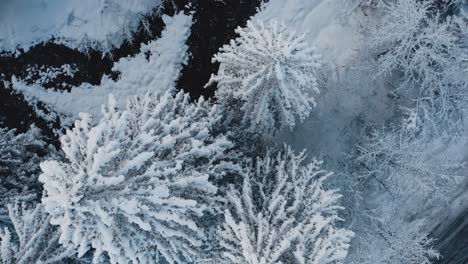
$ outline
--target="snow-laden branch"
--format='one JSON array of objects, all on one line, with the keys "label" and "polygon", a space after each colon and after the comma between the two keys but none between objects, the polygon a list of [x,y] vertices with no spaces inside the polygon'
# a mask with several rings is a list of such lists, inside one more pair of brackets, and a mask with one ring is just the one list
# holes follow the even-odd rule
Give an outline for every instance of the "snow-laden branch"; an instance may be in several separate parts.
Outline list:
[{"label": "snow-laden branch", "polygon": [[0,230],[0,263],[5,264],[17,264],[38,263],[42,264],[63,263],[68,258],[74,255],[75,251],[70,248],[64,248],[59,243],[59,239],[60,233],[49,223],[50,217],[44,210],[43,206],[39,204],[34,208],[28,209],[25,204],[16,203],[8,206],[10,219],[13,225],[13,230],[5,227],[4,230]]}]

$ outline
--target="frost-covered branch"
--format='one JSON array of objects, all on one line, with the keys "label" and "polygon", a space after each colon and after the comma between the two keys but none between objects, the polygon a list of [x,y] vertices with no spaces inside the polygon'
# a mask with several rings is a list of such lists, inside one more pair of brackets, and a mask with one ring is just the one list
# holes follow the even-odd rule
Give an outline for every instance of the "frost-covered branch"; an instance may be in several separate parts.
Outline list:
[{"label": "frost-covered branch", "polygon": [[0,129],[0,206],[6,209],[6,205],[16,200],[29,201],[34,200],[39,198],[42,191],[42,187],[38,181],[38,177],[40,173],[39,163],[44,160],[50,158],[56,158],[56,152],[40,139],[40,131],[33,126],[28,132],[16,135],[14,130]]},{"label": "frost-covered branch", "polygon": [[[461,109],[464,105],[467,92],[468,82],[463,71],[465,63],[463,60],[466,48],[465,39],[468,35],[468,25],[461,17],[447,16],[436,9],[437,1],[398,0],[394,1],[381,1],[379,7],[385,16],[379,26],[372,31],[369,40],[371,49],[376,55],[378,66],[377,74],[397,74],[393,76],[401,77],[397,89],[400,94],[414,102],[412,107],[420,108],[421,118],[426,118],[442,122],[438,127],[443,127],[446,121],[453,122],[459,122]],[[428,111],[430,115],[422,113]]]},{"label": "frost-covered branch", "polygon": [[[347,263],[354,264],[372,264],[376,263],[389,264],[401,263],[402,264],[429,264],[442,256],[432,247],[435,239],[432,239],[422,230],[421,221],[404,221],[398,217],[389,217],[386,219],[373,219],[369,221],[363,218],[357,231],[359,234],[353,242],[354,253]],[[380,217],[382,212],[376,212]]]},{"label": "frost-covered branch", "polygon": [[388,245],[388,251],[384,252],[381,257],[382,263],[389,264],[397,263],[414,264],[431,264],[434,259],[439,259],[440,255],[432,246],[434,240],[428,237],[428,234],[422,233],[419,225],[412,223],[407,224],[401,221],[395,221],[395,223],[388,224],[386,229],[381,229],[380,234]]},{"label": "frost-covered branch", "polygon": [[438,200],[443,200],[448,198],[448,193],[454,185],[462,180],[461,172],[460,170],[463,166],[460,158],[447,152],[440,152],[446,148],[443,141],[428,141],[421,137],[407,133],[389,132],[391,133],[380,133],[376,132],[369,140],[359,147],[359,152],[355,159],[356,162],[363,170],[358,174],[365,179],[374,178],[380,181],[394,196],[399,197],[410,195],[414,198],[421,197]]},{"label": "frost-covered branch", "polygon": [[25,204],[16,203],[15,205],[8,205],[10,219],[13,225],[13,230],[6,228],[0,231],[0,263],[5,264],[17,264],[38,263],[42,264],[63,263],[66,259],[71,257],[75,252],[71,249],[62,247],[59,243],[59,232],[49,223],[50,217],[44,210],[42,205],[38,204],[35,208],[27,209]]},{"label": "frost-covered branch", "polygon": [[382,1],[380,6],[386,15],[386,19],[381,24],[373,33],[370,40],[374,49],[382,51],[378,57],[379,67],[379,73],[388,73],[396,69],[402,70],[407,81],[420,83],[422,89],[429,89],[432,83],[436,79],[440,79],[444,70],[452,64],[457,62],[453,56],[461,50],[463,43],[463,37],[459,34],[461,28],[465,26],[461,19],[454,17],[449,17],[443,20],[440,13],[431,13],[430,9],[433,4],[432,1],[400,0],[396,1]]}]

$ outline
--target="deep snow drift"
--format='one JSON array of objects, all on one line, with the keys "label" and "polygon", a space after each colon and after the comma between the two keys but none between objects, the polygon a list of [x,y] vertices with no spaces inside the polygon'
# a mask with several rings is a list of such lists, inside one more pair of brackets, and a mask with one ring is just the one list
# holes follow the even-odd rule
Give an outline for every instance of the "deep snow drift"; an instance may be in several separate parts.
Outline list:
[{"label": "deep snow drift", "polygon": [[137,29],[141,18],[149,13],[160,5],[161,0],[132,0],[128,1],[86,0],[74,0],[70,1],[54,0],[39,1],[29,0],[7,0],[0,2],[0,51],[14,51],[19,48],[27,50],[32,45],[52,39],[58,43],[62,43],[70,47],[84,49],[91,47],[106,51],[115,46],[119,47],[126,38],[131,37],[131,33]]}]

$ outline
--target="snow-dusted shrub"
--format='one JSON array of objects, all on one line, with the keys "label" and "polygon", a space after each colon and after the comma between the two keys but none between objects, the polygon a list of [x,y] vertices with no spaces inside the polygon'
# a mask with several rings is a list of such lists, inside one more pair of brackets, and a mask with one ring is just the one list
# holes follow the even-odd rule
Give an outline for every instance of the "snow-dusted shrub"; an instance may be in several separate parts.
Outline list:
[{"label": "snow-dusted shrub", "polygon": [[210,132],[213,126],[220,118],[217,108],[202,99],[194,103],[190,102],[189,96],[180,92],[174,98],[169,94],[160,97],[149,94],[129,100],[125,110],[117,111],[113,97],[103,109],[103,117],[96,125],[89,115],[83,113],[72,130],[60,139],[67,162],[50,161],[40,164],[43,171],[39,180],[44,183],[45,196],[42,200],[46,210],[52,215],[51,223],[60,226],[61,233],[60,242],[66,246],[75,246],[80,257],[92,247],[95,251],[94,262],[102,255],[108,255],[112,263],[155,263],[161,256],[170,263],[187,263],[196,259],[205,236],[204,232],[197,224],[210,203],[210,199],[218,190],[208,179],[215,173],[216,162],[225,157],[224,153],[232,144],[223,136],[212,136]]},{"label": "snow-dusted shrub", "polygon": [[319,92],[314,74],[316,70],[320,67],[319,58],[314,49],[307,42],[304,34],[297,34],[291,29],[287,28],[284,24],[274,21],[266,23],[249,21],[246,28],[239,28],[235,30],[239,37],[221,48],[219,53],[214,56],[213,61],[221,64],[217,75],[213,75],[208,84],[217,83],[218,89],[216,96],[221,100],[229,98],[239,99],[243,102],[242,110],[244,114],[244,121],[254,130],[270,132],[276,129],[284,127],[293,128],[296,123],[296,118],[302,121],[310,114],[312,107],[316,104],[312,94]]},{"label": "snow-dusted shrub", "polygon": [[20,200],[27,201],[33,199],[40,198],[42,187],[38,181],[38,177],[40,173],[39,163],[45,159],[55,157],[55,151],[47,146],[44,142],[40,140],[40,131],[33,126],[30,130],[22,134],[16,135],[14,130],[9,130],[4,128],[0,128],[0,207],[4,207],[15,200]]},{"label": "snow-dusted shrub", "polygon": [[0,263],[5,264],[18,264],[37,263],[41,264],[64,263],[64,260],[72,256],[75,252],[71,249],[62,247],[59,243],[59,232],[49,223],[50,217],[44,210],[42,205],[38,204],[35,208],[29,209],[23,204],[16,203],[15,205],[8,205],[10,219],[13,225],[14,230],[5,227],[3,230],[0,230]]},{"label": "snow-dusted shrub", "polygon": [[442,140],[429,140],[416,134],[405,132],[392,131],[385,133],[375,132],[370,138],[359,147],[359,151],[355,159],[356,164],[361,168],[358,177],[362,179],[376,179],[383,189],[389,192],[394,198],[399,197],[424,197],[424,199],[446,199],[449,191],[454,185],[462,179],[460,170],[463,166],[460,157],[454,155],[447,151],[443,151],[447,147]]},{"label": "snow-dusted shrub", "polygon": [[256,160],[254,165],[249,164],[244,176],[243,184],[239,190],[233,187],[227,194],[228,206],[224,214],[225,220],[221,232],[221,244],[224,249],[222,254],[226,262],[233,263],[265,264],[282,263],[313,263],[317,264],[340,263],[346,257],[352,232],[335,226],[340,219],[336,212],[342,208],[336,202],[342,196],[333,190],[327,190],[323,189],[323,183],[331,174],[320,169],[321,162],[314,160],[310,163],[304,164],[305,157],[303,153],[296,155],[288,148],[282,153],[274,154],[267,154],[265,158]]}]

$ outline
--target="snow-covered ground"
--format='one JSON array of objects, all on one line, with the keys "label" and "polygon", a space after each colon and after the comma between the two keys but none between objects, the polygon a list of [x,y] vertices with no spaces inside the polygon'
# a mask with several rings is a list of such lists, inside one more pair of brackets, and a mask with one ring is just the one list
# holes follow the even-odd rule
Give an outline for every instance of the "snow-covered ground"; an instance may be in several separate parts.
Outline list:
[{"label": "snow-covered ground", "polygon": [[329,61],[334,61],[343,65],[347,59],[351,57],[354,49],[358,46],[359,37],[353,23],[340,23],[345,19],[346,13],[344,7],[353,1],[337,0],[311,0],[307,1],[293,0],[270,0],[264,7],[253,19],[258,19],[266,21],[273,19],[283,21],[292,29],[302,32],[306,32],[310,43],[318,48],[319,52]]},{"label": "snow-covered ground", "polygon": [[71,0],[67,1],[59,0],[1,0],[0,5],[0,51],[15,51],[18,47],[26,50],[32,45],[54,38],[55,42],[62,43],[73,48],[81,48],[92,47],[107,51],[113,46],[118,46],[136,30],[142,17],[150,12],[160,5],[161,0],[130,0],[126,1],[106,0]]},{"label": "snow-covered ground", "polygon": [[151,92],[160,94],[173,89],[182,67],[188,60],[186,41],[189,35],[192,22],[192,17],[181,13],[173,17],[163,16],[166,27],[162,34],[161,38],[142,46],[137,56],[123,58],[114,64],[113,70],[121,73],[119,79],[114,81],[108,76],[103,77],[100,85],[91,85],[86,83],[78,87],[72,88],[70,92],[44,88],[39,84],[28,85],[22,80],[13,77],[12,88],[26,96],[29,103],[34,105],[38,102],[44,103],[48,108],[62,117],[62,122],[68,124],[78,117],[79,112],[87,112],[99,116],[100,114],[101,104],[105,103],[109,94],[113,94],[120,104],[124,103],[129,96]]}]

